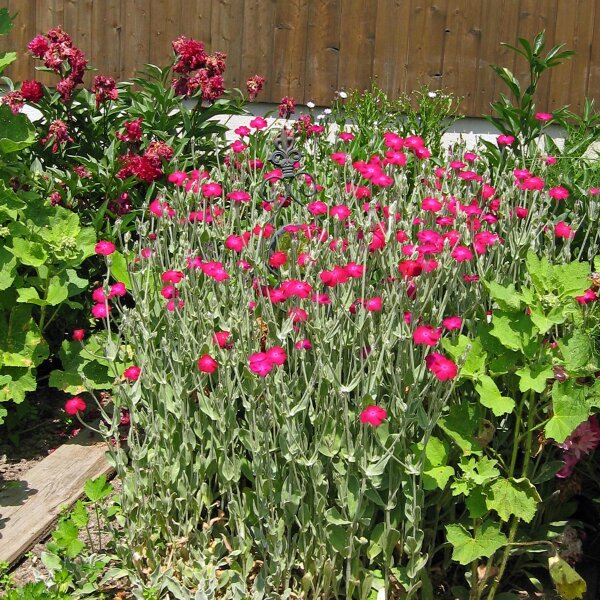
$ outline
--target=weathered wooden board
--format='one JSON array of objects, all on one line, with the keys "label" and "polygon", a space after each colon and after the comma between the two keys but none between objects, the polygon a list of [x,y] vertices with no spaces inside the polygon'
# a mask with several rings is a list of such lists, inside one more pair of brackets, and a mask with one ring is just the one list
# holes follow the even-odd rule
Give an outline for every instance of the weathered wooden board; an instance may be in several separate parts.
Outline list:
[{"label": "weathered wooden board", "polygon": [[[57,75],[33,71],[37,62],[24,49],[30,38],[56,25],[63,25],[87,55],[97,72],[125,80],[133,76],[149,62],[165,66],[172,59],[171,40],[179,35],[195,36],[205,42],[208,51],[224,51],[228,56],[225,78],[227,85],[243,88],[246,78],[257,73],[268,79],[260,101],[277,102],[285,95],[294,96],[297,102],[313,101],[326,105],[337,88],[367,88],[373,77],[392,97],[425,84],[435,88],[443,87],[464,98],[462,111],[476,116],[489,111],[489,105],[504,89],[488,65],[499,64],[515,70],[516,77],[527,80],[528,68],[524,61],[499,43],[515,43],[518,36],[530,38],[545,28],[548,47],[560,42],[577,51],[577,57],[541,79],[537,101],[538,110],[551,111],[565,103],[581,111],[584,96],[600,97],[600,0],[369,0],[105,0],[9,0],[5,3],[12,14],[18,12],[13,32],[0,38],[0,51],[18,50],[19,61],[5,72],[18,81],[35,77],[48,84],[57,84]],[[92,72],[86,76],[86,83],[91,82]]]},{"label": "weathered wooden board", "polygon": [[91,435],[88,430],[82,430],[79,434],[60,447],[29,470],[23,477],[18,486],[11,486],[0,492],[0,562],[5,561],[12,564],[31,548],[50,531],[62,507],[72,505],[82,493],[85,482],[89,479],[110,473],[112,469],[106,459],[106,444]]}]

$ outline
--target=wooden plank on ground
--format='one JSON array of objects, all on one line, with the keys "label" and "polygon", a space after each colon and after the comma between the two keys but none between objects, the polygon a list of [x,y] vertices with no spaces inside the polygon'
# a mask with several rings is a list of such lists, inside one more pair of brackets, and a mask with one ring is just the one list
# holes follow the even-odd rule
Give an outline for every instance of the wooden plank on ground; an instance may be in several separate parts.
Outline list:
[{"label": "wooden plank on ground", "polygon": [[10,487],[0,492],[0,562],[5,561],[12,565],[50,531],[62,507],[72,505],[82,493],[85,482],[89,479],[110,473],[112,469],[106,458],[106,443],[91,435],[88,430],[82,430],[79,434],[57,449],[28,471],[16,487]]},{"label": "wooden plank on ground", "polygon": [[337,83],[339,61],[341,0],[325,0],[317,1],[313,0],[309,4],[308,28],[305,73],[305,90],[304,95],[307,101],[311,100],[317,104],[327,106],[331,104],[335,93],[338,89]]}]

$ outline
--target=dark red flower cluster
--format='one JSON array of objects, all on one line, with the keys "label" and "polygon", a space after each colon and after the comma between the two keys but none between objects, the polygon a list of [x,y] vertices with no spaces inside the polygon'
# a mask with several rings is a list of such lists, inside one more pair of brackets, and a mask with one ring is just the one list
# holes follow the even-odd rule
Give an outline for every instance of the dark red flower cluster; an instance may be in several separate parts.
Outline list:
[{"label": "dark red flower cluster", "polygon": [[176,61],[172,70],[180,75],[172,84],[176,94],[180,96],[190,96],[201,90],[202,99],[211,102],[216,100],[222,96],[225,90],[222,75],[225,69],[226,55],[220,52],[216,52],[211,55],[206,54],[203,42],[181,36],[172,42],[173,49],[176,54]]},{"label": "dark red flower cluster", "polygon": [[20,91],[11,91],[4,96],[0,99],[0,103],[7,105],[11,108],[12,113],[16,115],[21,111],[24,105],[24,99]]},{"label": "dark red flower cluster", "polygon": [[265,82],[265,78],[259,75],[254,75],[246,80],[246,86],[248,93],[249,97],[249,101],[254,101],[262,89]]},{"label": "dark red flower cluster", "polygon": [[20,92],[25,101],[34,102],[38,102],[43,96],[43,88],[41,84],[37,81],[32,80],[26,81],[28,80],[22,82]]},{"label": "dark red flower cluster", "polygon": [[291,115],[295,113],[295,108],[296,104],[293,97],[284,96],[281,100],[278,109],[279,117],[282,118],[288,119]]},{"label": "dark red flower cluster", "polygon": [[121,141],[129,143],[137,143],[141,141],[142,137],[142,117],[140,117],[131,121],[126,121],[123,123],[124,133],[116,132],[116,137]]},{"label": "dark red flower cluster", "polygon": [[116,100],[118,97],[118,91],[116,88],[115,80],[111,77],[100,75],[95,76],[93,81],[92,90],[95,94],[96,102],[96,109],[98,109],[100,105],[104,103],[108,100]]},{"label": "dark red flower cluster", "polygon": [[40,143],[44,145],[53,141],[52,150],[53,154],[57,152],[61,144],[68,142],[74,142],[73,138],[69,136],[67,125],[61,120],[55,120],[50,124],[47,136],[40,140]]},{"label": "dark red flower cluster", "polygon": [[81,50],[73,45],[71,37],[58,26],[48,31],[46,35],[38,35],[27,45],[33,56],[44,61],[44,65],[61,76],[61,81],[57,84],[56,88],[64,101],[69,100],[76,85],[82,84],[87,62],[85,56]]},{"label": "dark red flower cluster", "polygon": [[133,153],[129,153],[119,158],[119,160],[123,165],[116,175],[120,179],[126,179],[127,177],[134,176],[148,183],[150,183],[163,176],[163,159],[167,162],[171,160],[173,156],[173,149],[164,142],[156,141],[150,144],[143,155]]}]

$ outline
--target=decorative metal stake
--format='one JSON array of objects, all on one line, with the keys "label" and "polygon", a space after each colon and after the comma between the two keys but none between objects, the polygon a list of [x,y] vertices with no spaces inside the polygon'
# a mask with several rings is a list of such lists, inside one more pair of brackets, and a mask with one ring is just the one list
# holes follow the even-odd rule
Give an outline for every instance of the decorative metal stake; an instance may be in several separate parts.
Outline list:
[{"label": "decorative metal stake", "polygon": [[[264,180],[260,188],[260,196],[265,201],[276,204],[268,223],[272,222],[283,205],[287,202],[292,202],[304,207],[304,205],[294,193],[293,189],[299,177],[308,176],[314,185],[310,188],[306,185],[299,187],[300,193],[307,199],[315,196],[317,192],[314,176],[300,168],[300,162],[305,156],[296,146],[295,139],[288,135],[287,130],[283,129],[274,141],[275,149],[268,158],[269,162],[276,168],[281,170],[282,176],[272,175]],[[267,185],[278,181],[282,181],[284,188],[283,200],[274,200]],[[284,225],[275,232],[269,247],[269,258],[275,252],[278,238],[285,232],[288,225]],[[278,271],[269,267],[272,273],[278,276]]]}]

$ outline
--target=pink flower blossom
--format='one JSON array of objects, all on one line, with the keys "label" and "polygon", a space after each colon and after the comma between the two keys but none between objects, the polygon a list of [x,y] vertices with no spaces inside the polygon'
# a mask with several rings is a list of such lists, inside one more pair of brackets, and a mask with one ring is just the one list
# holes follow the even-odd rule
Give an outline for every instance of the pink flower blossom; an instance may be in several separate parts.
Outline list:
[{"label": "pink flower blossom", "polygon": [[98,303],[93,306],[91,312],[94,317],[98,319],[102,319],[107,317],[111,309],[110,305],[107,306],[105,303]]},{"label": "pink flower blossom", "polygon": [[458,373],[458,367],[454,362],[438,352],[434,352],[426,356],[425,360],[427,369],[433,373],[439,381],[444,381],[454,379]]},{"label": "pink flower blossom", "polygon": [[85,333],[86,333],[84,329],[74,329],[72,333],[72,339],[79,342],[83,341],[85,337]]},{"label": "pink flower blossom", "polygon": [[457,330],[461,328],[462,324],[462,318],[458,316],[447,317],[443,319],[442,324],[448,331]]},{"label": "pink flower blossom", "polygon": [[259,375],[261,377],[265,377],[271,372],[274,367],[274,363],[269,359],[268,355],[264,352],[252,354],[249,358],[249,370],[255,374]]},{"label": "pink flower blossom", "polygon": [[238,191],[233,191],[227,194],[227,198],[236,202],[249,202],[251,198],[249,193],[241,190],[236,190]]},{"label": "pink flower blossom", "polygon": [[564,200],[569,197],[569,193],[567,189],[563,187],[559,186],[558,187],[554,187],[549,190],[548,193],[550,197],[556,200]]},{"label": "pink flower blossom", "polygon": [[377,296],[364,301],[364,305],[367,311],[372,312],[378,312],[382,310],[383,302],[381,296]]},{"label": "pink flower blossom", "polygon": [[199,371],[204,373],[211,374],[215,372],[218,368],[218,364],[216,360],[208,354],[204,354],[199,360],[198,358],[197,364]]},{"label": "pink flower blossom", "polygon": [[539,112],[535,114],[535,119],[541,122],[548,122],[552,120],[553,119],[553,115],[551,113]]},{"label": "pink flower blossom", "polygon": [[212,339],[213,343],[214,343],[223,349],[232,349],[233,345],[230,338],[232,337],[231,332],[225,331],[218,331],[213,334]]},{"label": "pink flower blossom", "polygon": [[266,128],[268,125],[267,121],[263,118],[259,116],[256,117],[250,121],[249,125],[253,128],[258,130]]},{"label": "pink flower blossom", "polygon": [[423,325],[417,327],[413,333],[413,341],[417,344],[423,344],[429,346],[434,346],[438,343],[441,336],[442,332],[441,328],[434,329],[431,325]]},{"label": "pink flower blossom", "polygon": [[162,273],[161,278],[164,283],[178,284],[185,276],[183,272],[175,270],[170,270]]},{"label": "pink flower blossom", "polygon": [[514,143],[515,139],[515,137],[510,135],[502,134],[497,137],[497,141],[498,145],[510,145]]},{"label": "pink flower blossom", "polygon": [[308,350],[312,349],[312,344],[309,339],[304,339],[297,341],[294,346],[296,350]]},{"label": "pink flower blossom", "polygon": [[108,297],[110,299],[116,296],[121,297],[125,296],[127,293],[126,285],[122,282],[118,282],[111,285],[110,291]]},{"label": "pink flower blossom", "polygon": [[556,238],[563,238],[568,239],[573,238],[575,234],[570,226],[566,222],[562,221],[555,225],[555,230],[554,230]]},{"label": "pink flower blossom", "polygon": [[371,425],[375,427],[380,426],[387,417],[387,411],[381,407],[374,405],[370,405],[363,410],[360,415],[360,419],[361,423]]},{"label": "pink flower blossom", "polygon": [[469,261],[473,258],[473,254],[470,249],[464,246],[456,246],[451,253],[451,256],[458,262],[462,262]]},{"label": "pink flower blossom", "polygon": [[137,381],[141,373],[141,371],[140,367],[134,365],[127,368],[123,373],[123,377],[129,380],[130,381]]},{"label": "pink flower blossom", "polygon": [[65,412],[70,415],[73,416],[82,411],[86,411],[86,404],[84,400],[79,396],[75,396],[66,401],[65,406]]},{"label": "pink flower blossom", "polygon": [[216,197],[221,196],[222,192],[222,187],[217,183],[207,183],[203,185],[201,189],[202,191],[202,195],[207,198]]},{"label": "pink flower blossom", "polygon": [[269,258],[269,265],[274,268],[279,268],[287,263],[288,259],[286,253],[282,251],[275,251]]},{"label": "pink flower blossom", "polygon": [[106,256],[113,254],[116,250],[116,246],[112,242],[104,240],[100,240],[95,246],[95,250],[96,254]]}]

